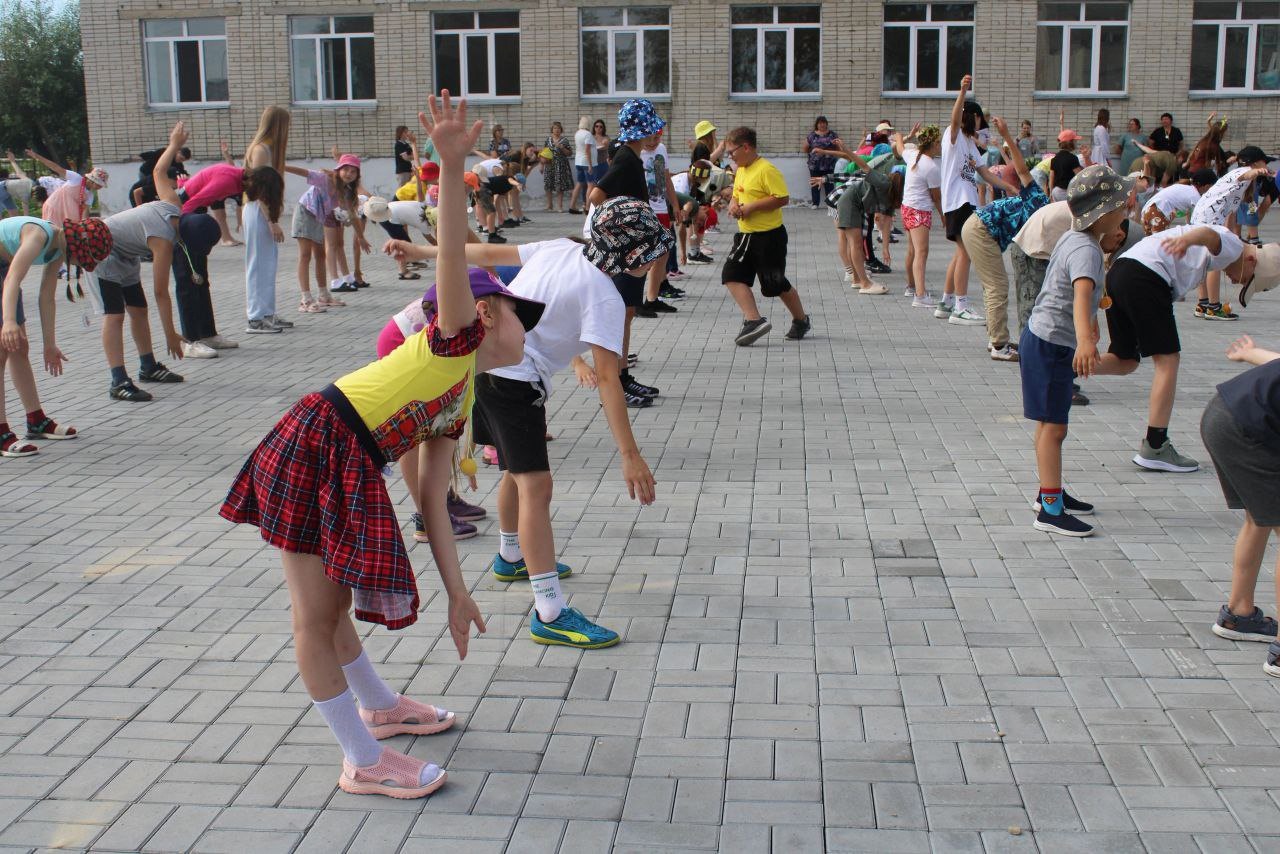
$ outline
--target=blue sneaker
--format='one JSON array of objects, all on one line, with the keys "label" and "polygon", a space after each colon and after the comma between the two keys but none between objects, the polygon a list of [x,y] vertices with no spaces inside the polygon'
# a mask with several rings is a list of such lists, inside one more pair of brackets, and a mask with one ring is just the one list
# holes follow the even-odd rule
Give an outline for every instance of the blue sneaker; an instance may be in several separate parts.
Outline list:
[{"label": "blue sneaker", "polygon": [[548,623],[541,621],[535,608],[530,618],[530,633],[535,643],[547,645],[561,645],[584,649],[598,649],[612,646],[618,643],[620,639],[617,633],[591,622],[574,608],[565,607],[555,621]]},{"label": "blue sneaker", "polygon": [[[499,553],[495,558],[493,564],[494,575],[498,580],[506,582],[521,581],[528,581],[529,575],[525,562],[523,558],[515,563],[504,560]],[[572,574],[571,568],[564,564],[557,562],[556,567],[559,578],[564,578]]]}]

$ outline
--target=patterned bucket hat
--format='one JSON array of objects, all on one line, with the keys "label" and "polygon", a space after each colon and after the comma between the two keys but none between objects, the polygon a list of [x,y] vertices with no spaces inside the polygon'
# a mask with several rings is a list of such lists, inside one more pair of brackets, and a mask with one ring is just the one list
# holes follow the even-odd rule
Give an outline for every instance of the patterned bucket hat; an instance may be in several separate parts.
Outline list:
[{"label": "patterned bucket hat", "polygon": [[597,207],[590,223],[590,241],[583,251],[588,260],[607,275],[612,276],[641,267],[659,258],[674,247],[674,240],[669,231],[663,227],[647,202],[628,197],[615,197]]},{"label": "patterned bucket hat", "polygon": [[99,262],[107,258],[113,248],[113,237],[109,228],[103,220],[95,218],[77,222],[67,219],[62,223],[67,249],[67,254],[71,261],[85,271],[93,271]]},{"label": "patterned bucket hat", "polygon": [[627,100],[618,111],[619,131],[616,138],[623,142],[631,142],[651,136],[659,132],[665,125],[664,120],[659,117],[651,101],[642,98]]},{"label": "patterned bucket hat", "polygon": [[1095,164],[1085,168],[1072,179],[1067,188],[1067,201],[1072,217],[1072,230],[1085,231],[1109,212],[1125,206],[1134,184],[1133,179],[1120,176],[1107,165]]}]

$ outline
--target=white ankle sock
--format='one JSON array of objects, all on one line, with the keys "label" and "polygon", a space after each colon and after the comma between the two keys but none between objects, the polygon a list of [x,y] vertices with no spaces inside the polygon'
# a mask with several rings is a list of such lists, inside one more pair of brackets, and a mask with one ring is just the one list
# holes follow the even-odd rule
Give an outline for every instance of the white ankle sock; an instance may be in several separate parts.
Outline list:
[{"label": "white ankle sock", "polygon": [[323,701],[312,701],[315,707],[323,717],[339,743],[346,759],[359,768],[377,764],[382,749],[361,718],[352,691],[348,689],[336,697]]},{"label": "white ankle sock", "polygon": [[545,623],[554,621],[560,614],[564,605],[559,583],[559,578],[557,570],[530,578],[531,586],[535,596],[535,607],[541,620]]},{"label": "white ankle sock", "polygon": [[956,297],[955,302],[955,307],[957,312],[963,311],[968,309],[968,299],[966,295],[965,297]]},{"label": "white ankle sock", "polygon": [[503,560],[513,563],[518,562],[524,558],[519,543],[518,531],[511,533],[500,531],[500,544],[499,553]]},{"label": "white ankle sock", "polygon": [[942,300],[942,304],[948,306],[954,305],[956,303],[956,299],[954,293],[944,293]]},{"label": "white ankle sock", "polygon": [[377,674],[366,652],[362,650],[358,658],[341,667],[349,687],[362,708],[369,710],[382,710],[394,708],[398,702],[398,697]]}]

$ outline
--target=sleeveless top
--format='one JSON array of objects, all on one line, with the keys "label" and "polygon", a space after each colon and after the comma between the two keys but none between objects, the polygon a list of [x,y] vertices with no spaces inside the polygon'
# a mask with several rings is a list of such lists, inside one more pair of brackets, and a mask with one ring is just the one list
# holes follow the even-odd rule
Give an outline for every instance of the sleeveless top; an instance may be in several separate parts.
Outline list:
[{"label": "sleeveless top", "polygon": [[37,225],[43,229],[46,235],[44,249],[37,263],[44,264],[52,262],[60,254],[53,247],[54,230],[52,224],[42,219],[24,216],[17,216],[0,220],[0,241],[8,252],[11,258],[17,252],[21,242],[21,233],[24,227],[29,224]]}]

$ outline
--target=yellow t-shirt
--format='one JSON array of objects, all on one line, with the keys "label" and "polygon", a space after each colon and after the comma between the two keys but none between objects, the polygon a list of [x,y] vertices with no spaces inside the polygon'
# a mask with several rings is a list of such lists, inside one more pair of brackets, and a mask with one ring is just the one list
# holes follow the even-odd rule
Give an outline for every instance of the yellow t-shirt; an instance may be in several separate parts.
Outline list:
[{"label": "yellow t-shirt", "polygon": [[417,445],[441,436],[460,438],[473,406],[476,351],[483,336],[483,327],[478,323],[453,338],[437,343],[458,356],[444,355],[432,351],[429,335],[434,329],[434,325],[413,334],[399,347],[385,357],[341,378],[334,383],[359,415],[388,461],[396,460]]},{"label": "yellow t-shirt", "polygon": [[[395,196],[396,200],[401,201],[417,201],[417,182],[412,179],[396,190]],[[426,187],[423,188],[425,193]]]},{"label": "yellow t-shirt", "polygon": [[[735,174],[733,188],[733,197],[741,206],[770,197],[789,198],[789,192],[781,172],[765,158],[759,157],[748,166],[738,168]],[[752,233],[773,230],[784,225],[781,208],[769,211],[758,211],[738,220],[739,232]]]}]

